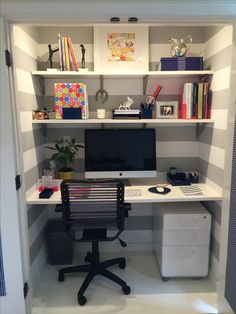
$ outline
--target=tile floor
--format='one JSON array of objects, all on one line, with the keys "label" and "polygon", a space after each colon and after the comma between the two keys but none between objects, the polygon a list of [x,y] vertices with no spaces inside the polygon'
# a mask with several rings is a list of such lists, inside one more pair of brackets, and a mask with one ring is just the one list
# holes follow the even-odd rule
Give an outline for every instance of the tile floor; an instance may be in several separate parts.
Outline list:
[{"label": "tile floor", "polygon": [[[33,300],[33,307],[32,314],[92,314],[125,314],[130,313],[141,314],[145,313],[152,314],[182,314],[205,313],[216,313],[217,301],[216,294],[208,279],[195,280],[193,279],[172,279],[167,282],[161,280],[160,275],[155,258],[151,253],[125,253],[127,260],[127,266],[124,271],[115,266],[109,269],[115,273],[126,281],[131,286],[131,294],[127,296],[122,294],[120,287],[105,278],[97,277],[90,286],[85,295],[87,299],[86,305],[82,307],[77,304],[77,292],[84,277],[84,274],[72,275],[68,275],[63,283],[57,282],[57,273],[58,267],[48,265],[45,271],[35,298]],[[108,255],[103,254],[101,259],[123,256],[118,253],[113,253]]]}]

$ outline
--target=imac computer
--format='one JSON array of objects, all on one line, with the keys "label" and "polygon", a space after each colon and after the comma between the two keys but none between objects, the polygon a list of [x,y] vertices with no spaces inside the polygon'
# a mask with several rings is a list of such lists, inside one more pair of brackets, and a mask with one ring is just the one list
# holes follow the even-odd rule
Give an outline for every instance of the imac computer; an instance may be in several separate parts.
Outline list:
[{"label": "imac computer", "polygon": [[85,178],[129,178],[152,177],[156,177],[156,144],[155,129],[87,129],[85,132]]}]

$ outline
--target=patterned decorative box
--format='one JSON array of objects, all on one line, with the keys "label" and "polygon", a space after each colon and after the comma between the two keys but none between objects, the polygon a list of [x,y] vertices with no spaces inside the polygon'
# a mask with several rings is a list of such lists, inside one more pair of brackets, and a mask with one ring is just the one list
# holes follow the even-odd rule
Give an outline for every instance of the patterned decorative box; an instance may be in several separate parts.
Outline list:
[{"label": "patterned decorative box", "polygon": [[88,107],[87,96],[86,85],[83,83],[54,83],[54,93],[55,105],[56,119],[63,119],[63,108],[81,108],[82,114],[82,119],[87,119],[88,117]]}]

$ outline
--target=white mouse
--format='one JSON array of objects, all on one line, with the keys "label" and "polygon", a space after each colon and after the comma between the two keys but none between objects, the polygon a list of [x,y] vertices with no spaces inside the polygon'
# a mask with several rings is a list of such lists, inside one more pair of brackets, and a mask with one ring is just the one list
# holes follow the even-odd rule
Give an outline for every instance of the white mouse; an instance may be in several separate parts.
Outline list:
[{"label": "white mouse", "polygon": [[156,189],[158,193],[160,193],[164,192],[164,187],[157,186]]}]

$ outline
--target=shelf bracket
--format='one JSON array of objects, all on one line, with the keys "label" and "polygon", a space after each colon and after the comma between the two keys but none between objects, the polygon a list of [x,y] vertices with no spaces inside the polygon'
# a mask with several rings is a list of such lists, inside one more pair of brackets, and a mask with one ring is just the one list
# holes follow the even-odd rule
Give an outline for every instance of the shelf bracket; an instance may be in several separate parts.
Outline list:
[{"label": "shelf bracket", "polygon": [[47,135],[47,124],[41,124],[41,131],[43,136],[46,137]]},{"label": "shelf bracket", "polygon": [[36,77],[33,77],[33,83],[36,87],[37,85],[37,87],[42,95],[45,96],[45,84],[44,79],[40,76]]},{"label": "shelf bracket", "polygon": [[205,124],[203,123],[197,123],[196,126],[196,139],[198,140],[200,135],[203,131],[205,128]]},{"label": "shelf bracket", "polygon": [[146,95],[147,83],[148,83],[149,75],[145,75],[143,78],[143,95]]},{"label": "shelf bracket", "polygon": [[103,75],[99,75],[100,85],[100,89],[104,90],[103,89],[103,85],[104,87],[103,83],[104,85],[104,76]]}]

